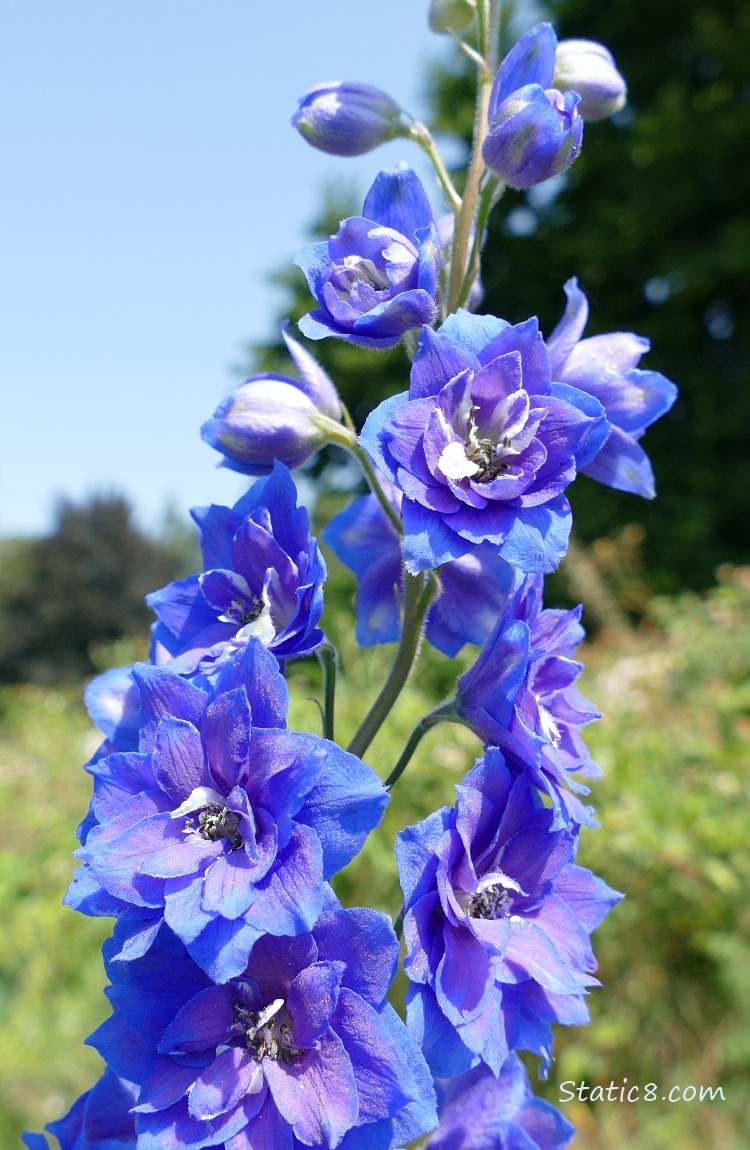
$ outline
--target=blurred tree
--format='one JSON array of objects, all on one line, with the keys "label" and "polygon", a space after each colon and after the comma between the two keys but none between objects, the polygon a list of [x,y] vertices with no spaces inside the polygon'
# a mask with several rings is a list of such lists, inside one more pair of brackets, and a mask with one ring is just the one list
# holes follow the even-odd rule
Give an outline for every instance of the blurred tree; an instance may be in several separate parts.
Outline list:
[{"label": "blurred tree", "polygon": [[28,681],[45,684],[92,673],[95,668],[88,654],[92,644],[144,633],[152,618],[143,597],[184,572],[186,550],[176,534],[168,545],[152,541],[135,528],[128,502],[118,495],[94,496],[78,506],[64,500],[58,506],[55,526],[50,536],[5,550],[8,556],[0,591],[0,682]]},{"label": "blurred tree", "polygon": [[[492,218],[485,250],[483,309],[517,322],[535,313],[548,334],[562,312],[564,280],[576,274],[592,302],[588,334],[628,329],[650,338],[654,349],[640,366],[660,371],[678,383],[682,395],[672,413],[648,432],[644,443],[654,463],[660,497],[652,504],[581,478],[571,490],[578,535],[588,542],[630,521],[644,527],[646,570],[653,588],[708,587],[719,562],[746,562],[750,553],[750,520],[746,513],[748,482],[747,429],[750,424],[750,390],[744,385],[750,359],[750,169],[745,160],[750,131],[750,8],[741,0],[611,0],[605,7],[593,0],[549,0],[546,10],[561,38],[586,37],[608,44],[629,84],[630,103],[613,121],[588,125],[582,155],[566,175],[526,193],[509,191]],[[318,342],[313,350],[330,372],[358,423],[384,396],[404,387],[403,352],[369,354],[333,339]],[[471,82],[465,58],[457,52],[453,63],[434,68],[429,77],[434,131],[468,139],[472,116]],[[337,193],[321,212],[313,230],[316,239],[333,233],[341,217],[359,209],[356,195]],[[292,319],[297,319],[311,305],[301,273],[294,268],[275,279],[288,287]],[[252,369],[290,370],[278,344],[253,349]],[[534,20],[546,14],[537,3]],[[519,4],[518,17],[530,8]]]}]

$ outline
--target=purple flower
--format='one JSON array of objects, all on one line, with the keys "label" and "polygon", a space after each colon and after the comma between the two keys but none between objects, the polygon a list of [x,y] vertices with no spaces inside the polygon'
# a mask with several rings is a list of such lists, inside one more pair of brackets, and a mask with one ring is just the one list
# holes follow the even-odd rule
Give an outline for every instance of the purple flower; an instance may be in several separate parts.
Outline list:
[{"label": "purple flower", "polygon": [[600,120],[612,115],[624,106],[627,96],[627,86],[607,48],[596,42],[579,39],[561,41],[556,48],[553,84],[562,91],[574,89],[581,99],[577,110],[583,120]]},{"label": "purple flower", "polygon": [[653,472],[648,458],[638,442],[647,428],[671,408],[678,394],[676,386],[660,373],[636,369],[641,356],[649,350],[649,341],[632,333],[618,332],[581,339],[588,317],[588,300],[573,277],[564,286],[568,300],[564,315],[547,342],[554,379],[592,395],[603,405],[612,428],[609,438],[594,458],[582,469],[589,476],[617,489],[653,498],[655,493]]},{"label": "purple flower", "polygon": [[535,318],[513,327],[500,319],[460,311],[449,317],[437,332],[424,327],[412,369],[410,391],[385,400],[367,419],[360,442],[403,495],[404,553],[407,569],[415,573],[461,557],[486,540],[503,559],[527,572],[552,571],[565,553],[571,520],[570,507],[563,493],[580,468],[587,465],[600,450],[610,429],[599,401],[567,384],[551,383],[549,358]]},{"label": "purple flower", "polygon": [[550,796],[555,814],[553,825],[556,830],[569,818],[591,825],[594,813],[563,787],[585,795],[589,789],[579,781],[580,777],[600,777],[601,771],[591,758],[579,730],[601,715],[574,685],[584,667],[572,657],[585,634],[580,622],[582,607],[571,611],[542,609],[543,580],[539,576],[516,579],[516,586],[475,664],[458,680],[456,693],[459,713],[485,743],[500,747],[513,763],[532,770],[535,783]]},{"label": "purple flower", "polygon": [[192,1150],[221,1145],[227,1150],[247,1150],[261,1145],[278,1150],[300,1150],[304,1146],[389,1150],[431,1130],[437,1123],[431,1077],[414,1041],[385,998],[398,962],[398,944],[389,919],[366,909],[343,910],[328,889],[324,907],[313,929],[291,938],[262,937],[235,977],[220,986],[209,981],[164,927],[148,956],[129,963],[107,962],[115,1013],[90,1039],[107,1061],[129,1060],[131,1051],[141,1060],[140,1091],[135,1109],[139,1150],[177,1146]]},{"label": "purple flower", "polygon": [[223,400],[212,417],[202,425],[201,434],[204,441],[224,455],[222,466],[250,475],[268,475],[277,459],[292,469],[301,465],[330,438],[330,427],[339,422],[342,414],[339,397],[330,379],[313,357],[282,328],[282,335],[302,379],[267,373],[252,376]]},{"label": "purple flower", "polygon": [[516,776],[505,764],[501,752],[491,748],[458,788],[456,808],[444,808],[398,836],[396,852],[405,904],[404,931],[408,952],[404,968],[412,983],[407,996],[408,1021],[435,1075],[453,1077],[482,1060],[497,1076],[510,1050],[521,1048],[536,1052],[549,1065],[552,1035],[549,1023],[580,1024],[589,1020],[584,998],[588,987],[597,984],[591,973],[597,968],[588,937],[620,896],[587,870],[573,864],[579,829],[572,824],[553,831],[553,814],[542,802],[526,771]]},{"label": "purple flower", "polygon": [[162,650],[154,661],[161,662],[171,656],[170,670],[191,674],[199,664],[227,657],[255,636],[281,660],[309,654],[322,644],[325,635],[317,628],[323,609],[323,584],[327,571],[315,539],[310,536],[307,511],[296,506],[296,487],[286,467],[278,461],[271,475],[256,482],[232,509],[218,505],[191,511],[199,527],[205,567],[204,573],[171,584],[146,598],[159,618],[152,637]]},{"label": "purple flower", "polygon": [[256,639],[222,667],[215,682],[189,681],[164,669],[138,664],[133,672],[141,698],[141,750],[110,755],[90,766],[96,782],[91,811],[96,821],[78,854],[85,866],[65,899],[84,913],[126,914],[135,939],[128,942],[129,955],[148,948],[163,918],[176,933],[198,964],[220,982],[233,977],[244,967],[247,954],[262,934],[291,935],[310,929],[321,909],[324,893],[322,884],[352,859],[381,817],[388,795],[371,769],[329,741],[285,730],[288,693],[276,661]]},{"label": "purple flower", "polygon": [[[374,495],[368,495],[354,501],[328,524],[323,533],[324,540],[340,561],[354,571],[358,581],[356,601],[356,636],[359,646],[365,648],[378,644],[398,641],[401,630],[402,565],[400,540]],[[467,642],[480,645],[487,639],[510,591],[514,570],[486,544],[481,544],[466,555],[445,565],[440,573],[441,589],[427,616],[425,636],[432,646],[453,658]],[[382,476],[381,483],[397,511],[401,505],[401,494]]]},{"label": "purple flower", "polygon": [[300,99],[297,110],[292,118],[292,124],[309,143],[321,151],[338,156],[350,157],[365,154],[385,142],[408,133],[401,108],[387,93],[371,85],[349,82],[336,82],[318,85]]},{"label": "purple flower", "polygon": [[307,246],[295,261],[304,273],[319,307],[301,318],[299,327],[311,340],[335,336],[367,348],[383,349],[395,346],[407,330],[433,322],[437,311],[435,301],[440,263],[440,253],[434,217],[427,195],[414,171],[403,165],[392,171],[380,172],[365,199],[362,216],[344,220],[337,234],[325,242]]},{"label": "purple flower", "polygon": [[[137,1099],[138,1088],[135,1084],[120,1078],[110,1070],[106,1070],[94,1087],[79,1098],[63,1118],[47,1125],[45,1129],[54,1136],[62,1150],[136,1150],[135,1118],[131,1111]],[[31,1150],[49,1150],[47,1139],[40,1134],[25,1134],[22,1141]]]},{"label": "purple flower", "polygon": [[446,1084],[442,1101],[440,1126],[428,1140],[426,1150],[564,1150],[576,1131],[552,1105],[534,1096],[523,1064],[516,1055],[510,1054],[504,1063],[497,1079],[486,1066],[481,1065]]},{"label": "purple flower", "polygon": [[555,33],[549,24],[539,24],[527,32],[503,60],[494,82],[488,110],[489,130],[483,144],[482,154],[486,164],[512,186],[519,189],[531,187],[564,170],[578,157],[582,146],[583,122],[578,110],[580,95],[570,90],[562,92],[552,86],[557,44]]}]

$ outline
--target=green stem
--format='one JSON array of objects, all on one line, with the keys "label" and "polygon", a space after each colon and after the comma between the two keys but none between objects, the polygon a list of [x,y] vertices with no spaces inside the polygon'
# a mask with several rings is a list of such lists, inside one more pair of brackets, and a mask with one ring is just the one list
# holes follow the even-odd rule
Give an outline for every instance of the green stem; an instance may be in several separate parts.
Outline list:
[{"label": "green stem", "polygon": [[348,747],[350,753],[362,757],[377,734],[405,685],[416,660],[421,644],[425,618],[437,586],[437,580],[431,572],[413,576],[404,571],[404,608],[401,637],[395,660],[383,687]]},{"label": "green stem", "polygon": [[445,721],[461,721],[456,712],[457,700],[451,700],[425,715],[414,728],[395,766],[385,781],[386,788],[390,788],[396,783],[407,766],[425,734],[434,726]]},{"label": "green stem", "polygon": [[506,186],[505,182],[492,177],[481,192],[472,248],[469,259],[467,272],[462,287],[458,306],[465,306],[470,294],[472,285],[479,271],[484,235],[491,210],[504,193]]},{"label": "green stem", "polygon": [[484,168],[482,146],[487,130],[488,109],[497,58],[498,40],[499,0],[479,0],[477,7],[480,51],[486,66],[479,71],[472,154],[463,197],[461,209],[457,212],[451,260],[451,272],[448,296],[448,312],[454,312],[459,307],[468,270],[467,258],[480,190],[480,184]]},{"label": "green stem", "polygon": [[346,427],[326,417],[318,417],[317,423],[326,433],[329,441],[333,442],[351,452],[359,462],[371,489],[400,538],[404,534],[400,517],[388,499],[379,481],[370,457],[358,442],[356,430],[348,413],[344,411]]},{"label": "green stem", "polygon": [[323,737],[334,742],[335,697],[337,668],[338,662],[336,649],[327,641],[318,651],[318,658],[323,670],[324,680]]},{"label": "green stem", "polygon": [[394,931],[398,939],[400,939],[403,932],[403,926],[404,920],[405,908],[403,905],[394,923]]},{"label": "green stem", "polygon": [[456,213],[461,207],[461,198],[455,188],[432,136],[428,129],[423,123],[417,122],[410,131],[410,138],[420,146],[429,157],[434,167],[437,178],[451,208]]}]

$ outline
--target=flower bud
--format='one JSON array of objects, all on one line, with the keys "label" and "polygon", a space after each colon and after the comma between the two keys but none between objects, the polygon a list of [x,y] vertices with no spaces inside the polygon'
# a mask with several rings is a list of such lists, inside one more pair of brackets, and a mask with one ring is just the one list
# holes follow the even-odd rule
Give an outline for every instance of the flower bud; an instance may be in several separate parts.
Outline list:
[{"label": "flower bud", "polygon": [[482,154],[486,165],[513,187],[521,190],[542,182],[567,168],[579,155],[582,143],[583,123],[577,109],[580,99],[576,92],[561,92],[551,88],[544,90],[537,84],[528,84],[515,91],[500,103],[490,123],[490,130],[484,142]]},{"label": "flower bud", "polygon": [[272,373],[259,374],[251,377],[227,396],[210,419],[202,425],[201,434],[204,441],[224,455],[223,466],[249,475],[265,475],[271,472],[275,459],[292,468],[299,466],[330,439],[331,425],[341,419],[341,407],[335,388],[326,374],[310,354],[283,331],[284,339],[301,375],[301,380]]},{"label": "flower bud", "polygon": [[612,115],[625,105],[628,87],[617,69],[613,57],[606,47],[596,42],[585,40],[567,40],[557,44],[553,85],[563,91],[574,89],[582,98],[577,111],[584,120],[600,120]]},{"label": "flower bud", "polygon": [[351,82],[336,82],[319,85],[302,98],[292,120],[292,124],[311,145],[329,154],[348,157],[361,155],[398,136],[405,135],[408,129],[402,118],[402,109],[387,93],[373,86]]},{"label": "flower bud", "polygon": [[473,0],[432,0],[429,15],[429,23],[431,30],[438,33],[442,32],[457,35],[461,34],[469,28],[476,15],[476,6]]}]

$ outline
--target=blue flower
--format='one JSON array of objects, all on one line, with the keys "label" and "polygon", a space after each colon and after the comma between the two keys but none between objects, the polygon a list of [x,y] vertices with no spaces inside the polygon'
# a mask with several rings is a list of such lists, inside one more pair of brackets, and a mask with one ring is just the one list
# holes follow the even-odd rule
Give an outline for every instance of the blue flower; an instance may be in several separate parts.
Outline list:
[{"label": "blue flower", "polygon": [[407,569],[415,573],[461,557],[486,540],[503,559],[527,572],[552,571],[565,553],[572,518],[564,491],[575,476],[600,450],[610,429],[600,402],[581,390],[551,381],[549,358],[535,318],[513,327],[501,319],[458,311],[436,332],[424,327],[411,373],[410,391],[383,401],[368,419],[359,440],[391,481],[403,492],[404,553]]},{"label": "blue flower", "polygon": [[[137,1099],[138,1088],[135,1084],[119,1077],[108,1069],[94,1086],[77,1100],[62,1119],[48,1124],[45,1128],[58,1142],[61,1150],[136,1150],[135,1116],[130,1112]],[[47,1139],[43,1135],[28,1133],[22,1137],[28,1150],[49,1150]]]},{"label": "blue flower", "polygon": [[547,342],[554,379],[594,396],[603,405],[612,428],[609,437],[599,452],[582,470],[591,477],[614,488],[651,498],[655,495],[654,479],[650,461],[638,442],[650,425],[670,410],[678,394],[676,386],[660,373],[637,369],[641,356],[649,350],[649,341],[632,333],[618,332],[581,339],[588,317],[588,302],[575,277],[566,282],[564,289],[568,298],[564,315]]},{"label": "blue flower", "polygon": [[281,660],[311,654],[325,639],[317,626],[323,610],[323,584],[327,571],[315,539],[310,536],[307,511],[296,506],[296,487],[286,467],[278,461],[271,475],[256,482],[232,509],[216,506],[192,510],[200,531],[205,568],[203,573],[172,584],[146,597],[159,619],[152,638],[162,650],[154,661],[162,663],[171,656],[170,670],[190,674],[202,663],[226,657],[256,637]]},{"label": "blue flower", "polygon": [[235,976],[220,986],[208,980],[166,928],[162,928],[150,954],[131,963],[113,962],[110,955],[117,943],[104,945],[115,1013],[89,1040],[108,1062],[141,1060],[140,1091],[135,1108],[139,1150],[158,1150],[167,1145],[193,1150],[217,1145],[236,1150],[262,1145],[277,1150],[341,1146],[343,1150],[390,1150],[430,1131],[437,1121],[431,1077],[414,1041],[385,998],[397,965],[398,943],[388,917],[366,909],[343,910],[328,888],[323,909],[313,928],[292,938],[262,937]]},{"label": "blue flower", "polygon": [[534,1096],[523,1063],[512,1053],[505,1061],[497,1079],[484,1064],[445,1084],[442,1101],[440,1126],[428,1140],[426,1150],[564,1150],[576,1131],[552,1105]]},{"label": "blue flower", "polygon": [[365,200],[362,216],[344,220],[337,234],[325,242],[307,246],[295,261],[302,270],[319,307],[301,318],[300,330],[311,339],[335,336],[367,348],[381,349],[395,346],[407,330],[433,322],[437,311],[435,300],[440,264],[440,252],[434,216],[426,193],[414,171],[403,165],[394,170],[379,173]]},{"label": "blue flower", "polygon": [[[358,581],[356,601],[356,639],[361,648],[398,641],[401,630],[400,596],[402,585],[401,541],[374,495],[368,495],[354,501],[328,524],[323,533],[324,540],[338,558],[356,574]],[[466,642],[482,645],[489,635],[510,591],[514,570],[486,544],[481,544],[463,557],[446,564],[441,571],[439,596],[431,606],[427,618],[425,637],[435,647],[450,657],[455,656]],[[397,511],[401,505],[401,494],[383,476],[380,482]]]},{"label": "blue flower", "polygon": [[326,442],[342,415],[339,397],[330,379],[313,357],[282,328],[283,338],[300,374],[300,379],[269,373],[252,376],[223,400],[212,417],[202,425],[201,434],[204,441],[224,455],[222,466],[250,475],[268,475],[277,459],[291,468],[299,467]]},{"label": "blue flower", "polygon": [[407,996],[408,1021],[435,1075],[453,1077],[482,1060],[497,1076],[509,1051],[519,1048],[535,1051],[549,1066],[552,1037],[550,1023],[577,1024],[589,1021],[584,998],[596,968],[588,937],[620,896],[587,870],[574,865],[578,828],[572,824],[553,831],[553,817],[525,772],[517,775],[508,769],[499,750],[490,749],[457,789],[456,807],[442,809],[399,835],[396,852],[404,898],[404,933],[408,950],[404,968],[412,983]]},{"label": "blue flower", "polygon": [[543,579],[539,576],[518,577],[492,633],[474,665],[458,679],[456,695],[459,713],[485,743],[500,747],[514,766],[532,771],[536,785],[550,796],[555,816],[553,825],[556,830],[569,818],[591,825],[594,813],[566,788],[583,795],[589,791],[579,778],[601,777],[601,769],[594,763],[579,732],[583,726],[599,718],[601,714],[581,694],[575,684],[584,667],[572,657],[585,634],[580,622],[582,607],[570,611],[542,609]]},{"label": "blue flower", "polygon": [[555,33],[549,24],[538,24],[525,34],[503,60],[493,84],[488,111],[489,130],[483,144],[482,153],[486,165],[516,189],[529,188],[564,170],[578,157],[582,146],[583,120],[578,111],[581,96],[573,90],[560,91],[552,86],[557,44]]},{"label": "blue flower", "polygon": [[329,154],[348,157],[365,154],[386,141],[409,133],[401,108],[387,93],[373,86],[354,82],[335,82],[318,85],[300,99],[297,110],[292,118],[292,124],[311,145]]},{"label": "blue flower", "polygon": [[329,741],[285,730],[288,693],[276,661],[256,639],[245,649],[222,667],[215,681],[190,681],[163,669],[138,664],[133,672],[141,696],[141,739],[139,752],[116,753],[91,764],[96,786],[91,809],[96,822],[78,854],[85,866],[66,897],[68,903],[87,913],[125,913],[137,941],[129,944],[133,955],[147,948],[163,917],[198,963],[220,982],[237,975],[255,941],[265,933],[292,935],[310,928],[322,908],[323,882],[354,858],[388,802],[384,788],[370,768]]}]

